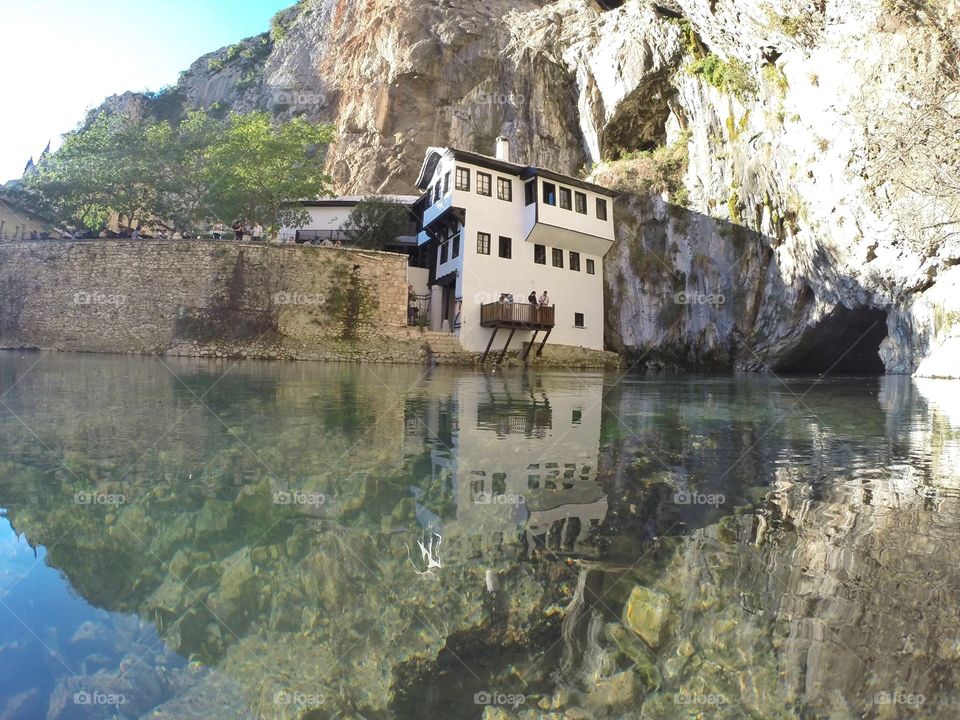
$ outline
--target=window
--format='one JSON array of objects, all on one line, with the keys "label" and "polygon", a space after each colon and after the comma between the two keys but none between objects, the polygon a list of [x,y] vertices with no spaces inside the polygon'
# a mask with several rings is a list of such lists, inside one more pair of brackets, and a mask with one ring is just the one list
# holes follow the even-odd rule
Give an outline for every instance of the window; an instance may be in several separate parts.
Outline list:
[{"label": "window", "polygon": [[453,237],[451,241],[452,246],[451,258],[457,258],[460,253],[460,235],[459,233]]},{"label": "window", "polygon": [[449,170],[444,176],[443,185],[443,192],[445,196],[450,190],[450,185],[451,173]]},{"label": "window", "polygon": [[447,262],[448,256],[448,242],[443,242],[440,246],[440,259],[439,264],[443,264],[443,263]]},{"label": "window", "polygon": [[499,239],[499,257],[509,259],[512,257],[512,238],[500,236]]},{"label": "window", "polygon": [[577,409],[572,411],[572,419],[571,417],[572,424],[580,424],[582,420],[582,409]]},{"label": "window", "polygon": [[574,313],[574,326],[578,328],[585,328],[584,321],[584,313]]},{"label": "window", "polygon": [[533,204],[536,200],[536,183],[535,179],[525,183],[524,189],[525,197],[525,204],[529,205]]},{"label": "window", "polygon": [[546,249],[544,245],[538,244],[534,244],[534,262],[537,264],[546,265]]},{"label": "window", "polygon": [[553,267],[562,268],[563,266],[563,249],[554,248],[552,251],[552,263]]},{"label": "window", "polygon": [[470,170],[466,168],[458,167],[456,169],[456,174],[455,189],[469,191],[470,189]]},{"label": "window", "polygon": [[559,193],[559,204],[562,209],[570,210],[572,208],[571,195],[571,190],[567,188],[561,187]]},{"label": "window", "polygon": [[477,254],[489,255],[490,251],[491,237],[489,233],[478,232],[477,237]]},{"label": "window", "polygon": [[598,198],[596,201],[596,215],[598,219],[605,220],[607,219],[607,207],[606,200]]},{"label": "window", "polygon": [[575,195],[575,208],[576,212],[583,214],[587,214],[587,202],[586,193],[576,192]]},{"label": "window", "polygon": [[477,193],[486,196],[491,196],[491,190],[492,178],[490,174],[479,172],[477,174]]},{"label": "window", "polygon": [[550,205],[556,205],[556,188],[555,184],[543,182],[543,203]]},{"label": "window", "polygon": [[436,182],[438,183],[434,187],[434,194],[433,201],[436,202],[441,199],[441,194],[442,188],[440,182]]},{"label": "window", "polygon": [[586,270],[587,274],[591,274],[591,275],[595,274],[595,261],[592,259],[586,259]]},{"label": "window", "polygon": [[569,254],[569,266],[570,270],[576,271],[580,272],[580,253],[572,251]]},{"label": "window", "polygon": [[497,196],[499,200],[512,201],[512,180],[508,178],[497,177]]}]

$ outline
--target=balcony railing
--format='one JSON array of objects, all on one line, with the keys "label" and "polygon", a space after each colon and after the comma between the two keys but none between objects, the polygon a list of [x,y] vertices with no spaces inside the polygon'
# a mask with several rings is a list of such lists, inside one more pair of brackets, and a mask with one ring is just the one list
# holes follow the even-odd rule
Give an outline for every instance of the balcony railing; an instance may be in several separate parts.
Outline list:
[{"label": "balcony railing", "polygon": [[481,305],[481,327],[508,327],[532,329],[548,329],[553,327],[555,323],[555,306],[547,306],[543,307],[527,303],[495,302]]}]

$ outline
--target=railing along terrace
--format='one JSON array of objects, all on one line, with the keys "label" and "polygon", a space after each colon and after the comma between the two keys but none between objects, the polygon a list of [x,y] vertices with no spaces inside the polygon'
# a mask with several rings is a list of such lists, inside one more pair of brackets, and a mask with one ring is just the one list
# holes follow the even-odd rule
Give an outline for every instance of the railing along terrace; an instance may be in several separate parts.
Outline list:
[{"label": "railing along terrace", "polygon": [[538,306],[531,303],[512,303],[498,302],[483,304],[481,308],[481,326],[524,326],[534,328],[552,328],[555,323],[555,306]]},{"label": "railing along terrace", "polygon": [[346,242],[348,239],[346,233],[341,230],[297,230],[295,239],[296,243],[301,244],[305,242],[311,243],[316,242],[321,242],[325,240]]}]

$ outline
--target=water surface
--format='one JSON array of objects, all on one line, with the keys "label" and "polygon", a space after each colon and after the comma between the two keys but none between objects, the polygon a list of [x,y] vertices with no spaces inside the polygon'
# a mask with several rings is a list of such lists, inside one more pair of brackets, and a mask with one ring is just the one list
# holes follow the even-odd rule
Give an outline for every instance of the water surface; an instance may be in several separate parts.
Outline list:
[{"label": "water surface", "polygon": [[960,499],[960,392],[952,382],[886,378],[726,378],[212,361],[0,353],[0,718],[691,718],[958,718]]}]

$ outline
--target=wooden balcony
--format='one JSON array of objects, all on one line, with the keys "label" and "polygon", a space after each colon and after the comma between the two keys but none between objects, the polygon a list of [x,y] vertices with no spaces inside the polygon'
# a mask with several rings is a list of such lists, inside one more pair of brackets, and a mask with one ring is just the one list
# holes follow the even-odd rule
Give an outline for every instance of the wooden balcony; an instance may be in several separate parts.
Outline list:
[{"label": "wooden balcony", "polygon": [[533,331],[533,335],[522,356],[525,361],[541,330],[546,332],[537,350],[539,357],[555,323],[555,306],[542,307],[528,303],[512,303],[499,301],[481,305],[481,326],[493,329],[481,361],[485,361],[498,332],[501,327],[510,331],[506,342],[497,359],[497,364],[501,362],[516,331]]},{"label": "wooden balcony", "polygon": [[529,330],[549,330],[553,328],[555,323],[555,306],[540,307],[529,303],[517,303],[495,302],[481,305],[481,327],[520,329]]}]

